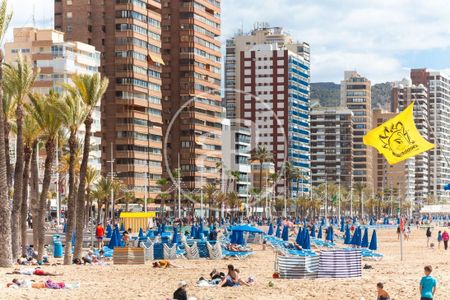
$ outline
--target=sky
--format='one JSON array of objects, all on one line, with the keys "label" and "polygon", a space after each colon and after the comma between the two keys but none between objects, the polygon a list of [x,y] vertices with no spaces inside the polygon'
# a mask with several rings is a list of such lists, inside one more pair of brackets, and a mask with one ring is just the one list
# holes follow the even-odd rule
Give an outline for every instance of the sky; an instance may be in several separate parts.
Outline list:
[{"label": "sky", "polygon": [[[272,26],[283,27],[295,40],[308,42],[311,47],[311,82],[330,81],[338,83],[342,79],[344,70],[356,70],[374,83],[399,80],[407,76],[410,68],[425,67],[450,73],[450,1],[446,0],[278,0],[222,0],[222,40],[232,37],[237,30],[242,29],[246,32],[251,31],[257,22],[267,22]],[[53,20],[53,0],[9,0],[10,5],[15,13],[10,28],[33,25],[33,10],[36,27],[51,27]],[[11,30],[7,34],[6,40],[13,38]]]}]

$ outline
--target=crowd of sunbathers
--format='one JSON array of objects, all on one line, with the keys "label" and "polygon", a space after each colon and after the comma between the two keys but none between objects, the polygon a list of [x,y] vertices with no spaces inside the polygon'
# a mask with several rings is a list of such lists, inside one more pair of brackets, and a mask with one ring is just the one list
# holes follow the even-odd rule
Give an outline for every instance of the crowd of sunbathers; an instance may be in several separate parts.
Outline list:
[{"label": "crowd of sunbathers", "polygon": [[240,244],[233,244],[231,243],[226,246],[226,248],[227,250],[235,252],[249,252],[253,251],[251,247],[239,245]]}]

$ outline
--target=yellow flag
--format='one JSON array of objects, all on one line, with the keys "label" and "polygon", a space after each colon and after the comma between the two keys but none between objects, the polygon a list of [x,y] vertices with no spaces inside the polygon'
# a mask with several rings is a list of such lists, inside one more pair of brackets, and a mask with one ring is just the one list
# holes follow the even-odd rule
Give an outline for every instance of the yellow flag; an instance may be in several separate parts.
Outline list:
[{"label": "yellow flag", "polygon": [[435,145],[428,142],[421,136],[415,125],[413,115],[414,102],[412,102],[406,109],[393,118],[387,121],[381,125],[370,131],[364,136],[363,140],[364,144],[371,146],[377,149],[379,153],[383,154],[390,165],[392,165],[431,149],[435,147]]}]

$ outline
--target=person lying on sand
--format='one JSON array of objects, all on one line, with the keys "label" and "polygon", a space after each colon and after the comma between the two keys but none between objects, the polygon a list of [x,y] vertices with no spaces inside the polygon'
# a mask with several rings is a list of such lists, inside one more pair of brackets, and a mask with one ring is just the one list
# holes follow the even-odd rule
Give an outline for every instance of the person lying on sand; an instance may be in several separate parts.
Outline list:
[{"label": "person lying on sand", "polygon": [[390,300],[390,296],[389,295],[384,289],[383,283],[379,282],[378,284],[377,282],[377,300]]},{"label": "person lying on sand", "polygon": [[227,245],[227,250],[235,252],[251,252],[252,250],[252,248],[248,247],[244,247],[240,245],[236,244],[231,244],[231,243]]},{"label": "person lying on sand", "polygon": [[156,261],[152,264],[154,268],[163,268],[165,269],[171,267],[177,268],[181,268],[181,267],[174,264],[167,260],[158,260],[160,261]]},{"label": "person lying on sand", "polygon": [[41,268],[38,267],[33,270],[34,269],[15,269],[10,273],[5,273],[9,275],[15,274],[24,275],[28,275],[47,276],[61,276],[64,274],[54,273],[48,272],[41,269]]},{"label": "person lying on sand", "polygon": [[9,288],[31,288],[42,289],[46,288],[51,289],[68,289],[77,288],[79,287],[79,283],[73,284],[67,284],[63,282],[55,282],[50,279],[49,279],[45,281],[33,282],[30,280],[20,280],[16,278],[6,285]]}]

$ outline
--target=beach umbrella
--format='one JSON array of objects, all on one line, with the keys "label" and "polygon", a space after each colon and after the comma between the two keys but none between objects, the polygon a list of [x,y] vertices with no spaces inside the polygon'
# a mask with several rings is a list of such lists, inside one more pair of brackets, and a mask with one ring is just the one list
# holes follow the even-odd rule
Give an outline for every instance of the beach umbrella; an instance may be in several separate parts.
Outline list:
[{"label": "beach umbrella", "polygon": [[351,244],[352,238],[351,240],[351,235],[349,226],[348,225],[345,229],[344,240],[344,244],[349,245]]},{"label": "beach umbrella", "polygon": [[296,239],[296,243],[300,245],[302,244],[303,235],[303,231],[301,227],[299,227],[298,233]]},{"label": "beach umbrella", "polygon": [[344,221],[345,220],[341,219],[341,223],[340,232],[344,232],[345,230],[345,226]]},{"label": "beach umbrella", "polygon": [[355,231],[354,236],[353,234],[352,245],[359,246],[357,247],[361,246],[361,229],[359,226]]},{"label": "beach umbrella", "polygon": [[320,225],[317,237],[318,239],[322,239],[323,229],[322,230],[322,225]]},{"label": "beach umbrella", "polygon": [[144,236],[142,228],[139,229],[138,237],[140,240],[144,239]]},{"label": "beach umbrella", "polygon": [[108,224],[106,228],[106,238],[111,238],[112,234],[112,230],[113,232],[111,225]]},{"label": "beach umbrella", "polygon": [[121,223],[120,231],[125,231],[124,223]]},{"label": "beach umbrella", "polygon": [[66,233],[66,229],[67,223],[64,223],[63,232],[64,233]]},{"label": "beach umbrella", "polygon": [[164,233],[165,231],[165,226],[164,222],[161,226],[161,233]]},{"label": "beach umbrella", "polygon": [[329,242],[333,242],[333,235],[334,235],[333,231],[333,227],[331,226],[329,226],[327,230],[326,240],[331,241]]},{"label": "beach umbrella", "polygon": [[310,235],[308,234],[308,230],[306,229],[305,228],[306,234],[304,234],[304,238],[302,246],[303,249],[311,249],[310,239]]},{"label": "beach umbrella", "polygon": [[236,244],[237,242],[237,231],[232,231],[230,238],[230,243],[232,244]]},{"label": "beach umbrella", "polygon": [[274,230],[272,224],[269,225],[268,233],[266,234],[270,235],[273,235],[274,234]]},{"label": "beach umbrella", "polygon": [[288,233],[288,228],[289,227],[285,226],[283,228],[282,234],[282,238],[284,241],[288,241],[289,238]]},{"label": "beach umbrella", "polygon": [[369,225],[372,226],[373,224],[373,218],[370,218],[370,220]]},{"label": "beach umbrella", "polygon": [[193,224],[191,227],[191,233],[190,234],[191,238],[195,238],[195,230],[196,232],[195,227]]},{"label": "beach umbrella", "polygon": [[195,232],[195,239],[201,239],[201,233],[202,235],[201,228],[202,227],[196,227]]},{"label": "beach umbrella", "polygon": [[155,236],[154,235],[154,231],[152,230],[148,230],[147,235],[146,234],[147,238],[153,239]]},{"label": "beach umbrella", "polygon": [[321,220],[321,226],[324,226],[325,224],[325,220],[323,217]]},{"label": "beach umbrella", "polygon": [[311,235],[310,233],[311,237],[315,238],[315,225],[313,224],[311,231]]},{"label": "beach umbrella", "polygon": [[276,237],[280,238],[281,236],[281,231],[280,226],[278,223],[276,230],[276,235],[275,233]]},{"label": "beach umbrella", "polygon": [[374,251],[377,250],[377,239],[376,230],[373,230],[373,232],[370,243],[369,248],[369,249]]},{"label": "beach umbrella", "polygon": [[176,227],[174,227],[173,230],[174,232],[173,233],[172,244],[177,244],[178,242],[178,235]]},{"label": "beach umbrella", "polygon": [[361,243],[361,247],[367,248],[369,246],[368,235],[368,228],[365,228],[363,237]]},{"label": "beach umbrella", "polygon": [[243,245],[245,244],[244,233],[244,231],[235,231],[237,236],[236,244]]},{"label": "beach umbrella", "polygon": [[116,238],[115,229],[112,235],[109,243],[108,246],[111,249],[115,249],[113,248],[117,246],[116,243]]},{"label": "beach umbrella", "polygon": [[123,244],[121,243],[122,241],[122,235],[121,235],[119,230],[116,230],[116,243],[117,247],[119,247]]}]

